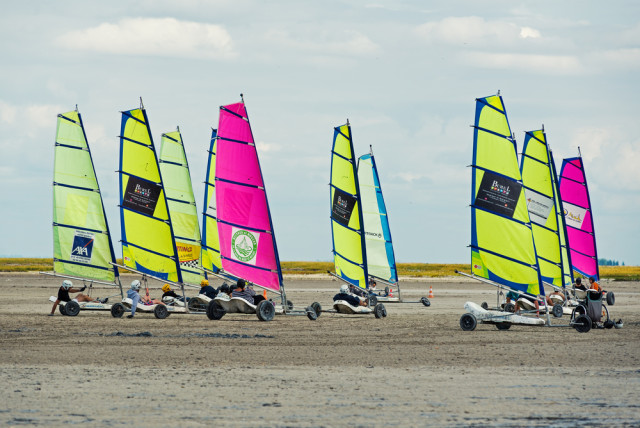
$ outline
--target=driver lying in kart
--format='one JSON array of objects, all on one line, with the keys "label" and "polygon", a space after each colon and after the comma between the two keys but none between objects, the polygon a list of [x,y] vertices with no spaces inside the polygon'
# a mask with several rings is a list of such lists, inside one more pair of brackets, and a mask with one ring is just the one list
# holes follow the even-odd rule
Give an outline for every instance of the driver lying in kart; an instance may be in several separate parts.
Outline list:
[{"label": "driver lying in kart", "polygon": [[[89,296],[81,293],[83,291],[86,289],[86,285],[81,288],[72,288],[73,284],[70,280],[64,280],[61,286],[58,291],[58,295],[56,300],[53,305],[51,312],[48,316],[54,316],[55,310],[60,302],[68,302],[72,300],[76,302],[93,302],[106,303],[109,298],[101,299],[93,299]],[[72,298],[70,297],[69,293],[73,293],[75,292],[80,293]]]},{"label": "driver lying in kart", "polygon": [[130,315],[127,316],[127,318],[134,318],[137,307],[137,305],[139,302],[145,305],[149,305],[158,304],[165,305],[162,301],[158,299],[150,299],[148,292],[148,288],[146,295],[142,296],[139,292],[141,285],[139,280],[133,280],[129,289],[126,296],[132,300],[131,311]]},{"label": "driver lying in kart", "polygon": [[234,297],[238,297],[242,298],[252,304],[256,306],[262,301],[266,298],[264,296],[256,294],[251,286],[247,286],[245,280],[238,278],[236,286],[232,291],[231,296]]},{"label": "driver lying in kart", "polygon": [[353,306],[367,306],[367,301],[360,298],[349,293],[349,286],[344,284],[340,286],[340,292],[333,297],[333,301],[342,300],[348,303]]}]

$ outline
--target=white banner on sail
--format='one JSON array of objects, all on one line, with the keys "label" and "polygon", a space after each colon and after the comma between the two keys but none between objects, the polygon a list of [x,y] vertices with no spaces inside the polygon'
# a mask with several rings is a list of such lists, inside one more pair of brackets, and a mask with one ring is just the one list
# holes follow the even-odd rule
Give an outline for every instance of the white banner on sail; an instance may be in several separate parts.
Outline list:
[{"label": "white banner on sail", "polygon": [[553,199],[547,197],[538,193],[525,188],[525,194],[527,202],[527,206],[530,216],[530,220],[535,223],[544,226],[546,223],[553,206]]},{"label": "white banner on sail", "polygon": [[584,208],[565,202],[563,202],[563,208],[565,217],[565,221],[567,225],[581,230],[587,210]]}]

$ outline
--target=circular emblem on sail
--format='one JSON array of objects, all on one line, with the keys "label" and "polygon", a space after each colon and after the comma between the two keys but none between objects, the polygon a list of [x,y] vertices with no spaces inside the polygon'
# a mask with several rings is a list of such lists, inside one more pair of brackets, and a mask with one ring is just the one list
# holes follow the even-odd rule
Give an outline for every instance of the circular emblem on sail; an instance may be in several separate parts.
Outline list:
[{"label": "circular emblem on sail", "polygon": [[255,257],[257,253],[258,241],[253,233],[240,229],[235,229],[232,234],[231,245],[234,258],[240,261],[248,263],[255,264]]}]

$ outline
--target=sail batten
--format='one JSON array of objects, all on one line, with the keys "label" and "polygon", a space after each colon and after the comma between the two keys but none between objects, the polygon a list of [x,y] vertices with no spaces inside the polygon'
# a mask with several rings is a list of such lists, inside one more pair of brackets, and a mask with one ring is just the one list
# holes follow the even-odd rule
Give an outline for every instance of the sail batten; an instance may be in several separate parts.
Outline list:
[{"label": "sail batten", "polygon": [[486,279],[513,289],[535,295],[544,294],[541,283],[533,238],[531,222],[527,208],[524,188],[517,158],[516,143],[512,135],[502,97],[498,95],[476,99],[476,106],[472,165],[471,208],[471,260],[472,272],[475,276]]},{"label": "sail batten", "polygon": [[54,272],[58,274],[91,280],[107,281],[119,284],[119,270],[111,263],[115,263],[115,255],[91,153],[80,113],[76,110],[58,115],[54,153],[53,202],[53,242],[54,246],[53,257]]}]

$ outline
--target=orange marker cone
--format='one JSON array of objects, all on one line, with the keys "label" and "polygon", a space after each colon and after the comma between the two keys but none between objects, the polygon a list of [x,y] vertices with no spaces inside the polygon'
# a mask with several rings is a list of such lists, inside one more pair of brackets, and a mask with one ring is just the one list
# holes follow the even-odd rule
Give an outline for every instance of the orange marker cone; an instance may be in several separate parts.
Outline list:
[{"label": "orange marker cone", "polygon": [[263,289],[263,296],[266,301],[267,298],[267,294],[266,289]]},{"label": "orange marker cone", "polygon": [[430,286],[429,295],[428,293],[428,298],[432,298],[434,297],[433,292],[432,286]]}]

